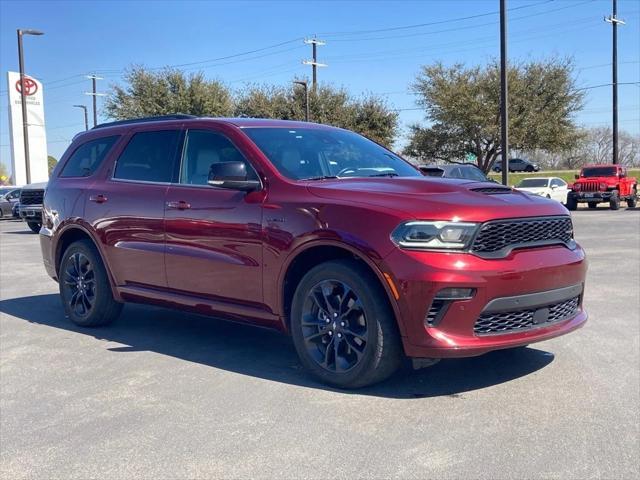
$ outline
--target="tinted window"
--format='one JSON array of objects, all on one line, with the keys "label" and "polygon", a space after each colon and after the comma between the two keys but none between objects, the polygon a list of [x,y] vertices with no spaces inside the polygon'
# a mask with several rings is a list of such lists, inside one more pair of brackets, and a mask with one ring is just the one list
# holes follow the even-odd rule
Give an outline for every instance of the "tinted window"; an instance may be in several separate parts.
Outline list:
[{"label": "tinted window", "polygon": [[110,149],[117,140],[118,136],[112,136],[110,137],[105,137],[90,141],[83,144],[75,150],[66,163],[59,177],[84,177],[92,175],[99,167],[106,156]]},{"label": "tinted window", "polygon": [[461,178],[483,182],[487,180],[486,176],[482,173],[482,171],[475,167],[471,166],[460,167],[461,173]]},{"label": "tinted window", "polygon": [[209,171],[212,165],[216,163],[236,161],[243,161],[247,166],[247,172],[252,172],[248,175],[253,179],[258,179],[254,171],[241,153],[237,149],[227,138],[220,134],[209,131],[201,130],[189,130],[187,133],[186,143],[183,156],[180,177],[180,183],[195,185],[208,185]]},{"label": "tinted window", "polygon": [[292,179],[310,179],[325,176],[352,177],[389,176],[418,177],[422,174],[409,164],[390,151],[355,133],[339,129],[281,128],[248,128],[242,129],[263,152],[271,162],[283,175]]},{"label": "tinted window", "polygon": [[117,161],[113,177],[119,179],[155,182],[172,182],[173,169],[180,132],[176,130],[163,130],[138,133],[134,135]]},{"label": "tinted window", "polygon": [[566,184],[563,180],[559,179],[553,179],[551,183],[551,186],[561,187],[566,185]]}]

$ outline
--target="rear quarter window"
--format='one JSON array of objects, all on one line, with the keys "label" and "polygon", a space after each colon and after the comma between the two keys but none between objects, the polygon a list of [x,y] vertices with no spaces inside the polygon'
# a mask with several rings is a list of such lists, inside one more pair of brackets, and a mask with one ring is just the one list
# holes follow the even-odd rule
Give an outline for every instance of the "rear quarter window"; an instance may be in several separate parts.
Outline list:
[{"label": "rear quarter window", "polygon": [[93,174],[99,167],[111,148],[119,137],[117,136],[111,136],[109,137],[104,137],[89,141],[79,146],[70,157],[64,166],[59,176],[64,178],[67,177],[87,177]]}]

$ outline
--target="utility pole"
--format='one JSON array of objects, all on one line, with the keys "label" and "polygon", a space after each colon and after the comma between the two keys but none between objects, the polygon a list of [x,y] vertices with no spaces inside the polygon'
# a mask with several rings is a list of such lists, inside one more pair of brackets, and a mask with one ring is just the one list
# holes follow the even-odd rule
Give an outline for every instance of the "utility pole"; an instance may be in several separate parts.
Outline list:
[{"label": "utility pole", "polygon": [[308,83],[305,79],[305,81],[295,81],[292,83],[303,86],[304,90],[305,98],[305,121],[309,123],[309,98],[308,87]]},{"label": "utility pole", "polygon": [[508,185],[508,168],[509,150],[508,127],[508,95],[507,54],[507,23],[506,0],[500,0],[500,43],[501,65],[501,81],[500,104],[501,128],[501,145],[502,181],[503,185]]},{"label": "utility pole", "polygon": [[302,64],[308,65],[312,65],[312,86],[315,91],[317,83],[317,67],[326,67],[329,65],[317,62],[317,46],[326,45],[326,42],[319,40],[315,38],[303,40],[305,44],[312,44],[312,60],[303,60]]},{"label": "utility pole", "polygon": [[88,129],[88,118],[87,107],[84,105],[72,105],[75,107],[83,109],[84,114],[84,118],[85,130],[86,132]]},{"label": "utility pole", "polygon": [[93,97],[93,127],[97,126],[97,109],[96,102],[97,104],[96,97],[99,96],[105,96],[105,93],[97,93],[96,86],[96,80],[100,80],[104,79],[95,75],[89,75],[86,77],[92,80],[92,92],[85,92],[85,94]]},{"label": "utility pole", "polygon": [[[25,29],[17,29],[18,50],[19,62],[20,84],[21,106],[23,125],[23,142],[25,161],[26,184],[31,184],[30,163],[30,157],[28,133],[28,124],[26,98],[27,84],[25,77],[23,43],[23,35],[43,35],[43,32],[37,30]],[[34,82],[30,78],[29,82]]]},{"label": "utility pole", "polygon": [[605,21],[612,24],[612,31],[613,29],[612,39],[612,108],[613,148],[613,154],[612,163],[617,165],[618,161],[618,91],[617,68],[617,28],[618,24],[624,25],[626,23],[622,20],[617,18],[617,0],[612,0],[612,15],[605,17]]}]

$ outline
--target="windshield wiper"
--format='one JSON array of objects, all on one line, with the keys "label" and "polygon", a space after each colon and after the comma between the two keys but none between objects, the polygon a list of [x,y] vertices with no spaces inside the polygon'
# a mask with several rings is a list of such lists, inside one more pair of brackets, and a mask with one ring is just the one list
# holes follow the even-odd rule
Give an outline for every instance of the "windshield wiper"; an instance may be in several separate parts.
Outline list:
[{"label": "windshield wiper", "polygon": [[396,177],[400,175],[394,172],[383,172],[385,173],[381,173],[370,175],[368,176],[370,177]]},{"label": "windshield wiper", "polygon": [[298,180],[301,181],[315,181],[329,179],[338,179],[341,177],[335,176],[316,176],[318,177],[303,178]]}]

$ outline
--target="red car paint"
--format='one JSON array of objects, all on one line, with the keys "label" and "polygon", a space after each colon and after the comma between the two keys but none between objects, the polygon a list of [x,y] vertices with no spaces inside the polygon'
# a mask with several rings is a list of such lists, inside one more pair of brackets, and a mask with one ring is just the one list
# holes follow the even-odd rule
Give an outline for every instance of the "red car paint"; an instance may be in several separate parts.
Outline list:
[{"label": "red car paint", "polygon": [[[62,248],[72,239],[87,236],[93,240],[103,258],[116,300],[159,304],[287,331],[288,304],[284,284],[291,265],[302,253],[321,246],[337,247],[354,255],[370,266],[384,288],[397,320],[406,355],[413,357],[475,356],[491,350],[522,345],[564,334],[583,325],[588,317],[581,304],[573,317],[542,327],[498,335],[475,336],[473,324],[491,299],[548,291],[584,283],[587,263],[580,246],[552,245],[517,248],[501,259],[485,259],[471,253],[403,250],[390,239],[391,232],[403,222],[411,220],[435,220],[483,222],[499,219],[568,216],[567,210],[559,203],[513,191],[498,195],[475,192],[472,188],[496,188],[495,184],[425,177],[409,178],[348,178],[298,182],[284,177],[244,132],[243,127],[328,129],[332,127],[307,123],[246,119],[193,119],[160,121],[95,129],[77,136],[52,174],[44,200],[44,223],[40,238],[45,267],[52,278],[57,279]],[[209,187],[116,181],[111,178],[116,160],[134,133],[160,129],[200,129],[218,131],[232,142],[257,171],[264,188],[250,193]],[[86,141],[110,135],[121,135],[93,176],[82,178],[64,178],[59,176],[71,154]],[[425,325],[425,315],[439,289],[456,286],[476,289],[472,299],[452,302],[438,326]]]}]

